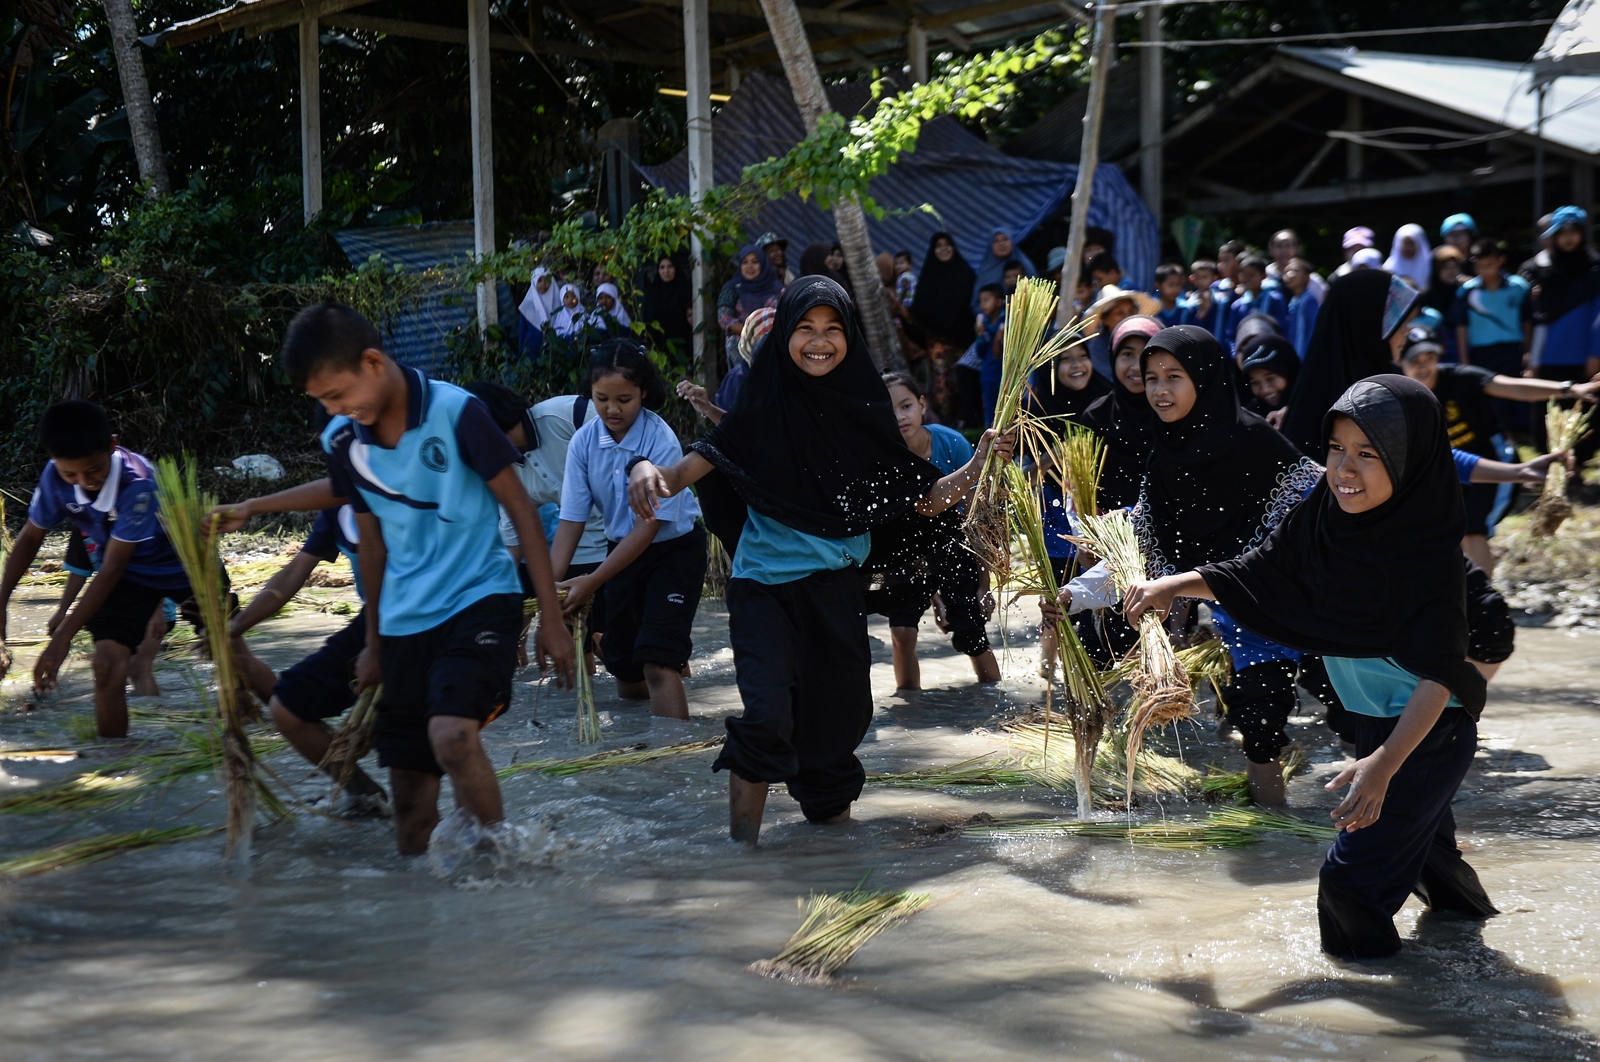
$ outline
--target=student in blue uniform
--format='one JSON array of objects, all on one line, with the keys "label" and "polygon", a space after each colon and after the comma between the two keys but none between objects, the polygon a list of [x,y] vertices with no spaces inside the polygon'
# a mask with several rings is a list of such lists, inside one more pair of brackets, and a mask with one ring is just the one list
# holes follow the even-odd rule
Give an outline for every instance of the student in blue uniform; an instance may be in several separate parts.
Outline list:
[{"label": "student in blue uniform", "polygon": [[77,605],[54,630],[34,669],[34,686],[42,693],[56,688],[59,669],[78,630],[88,628],[94,640],[94,700],[97,731],[101,737],[119,738],[127,735],[126,683],[132,655],[145,638],[150,619],[166,597],[182,602],[192,596],[188,579],[158,520],[158,503],[153,468],[144,457],[119,445],[104,409],[91,402],[70,399],[47,408],[40,419],[39,440],[50,455],[29,506],[27,522],[14,543],[0,585],[0,644],[5,638],[5,611],[16,585],[32,563],[48,531],[69,520],[99,556],[101,562]]},{"label": "student in blue uniform", "polygon": [[[575,433],[568,448],[561,497],[561,520],[552,549],[552,570],[568,591],[565,609],[569,617],[602,591],[605,599],[606,632],[601,647],[607,670],[617,679],[619,697],[650,700],[653,715],[687,720],[688,708],[681,673],[692,651],[692,627],[706,572],[706,544],[697,499],[689,493],[661,505],[653,519],[637,519],[627,502],[628,467],[644,460],[671,466],[683,457],[683,449],[671,427],[655,412],[666,399],[667,387],[643,348],[629,340],[613,340],[596,347],[589,358],[588,397],[597,415]],[[599,567],[586,574],[569,573],[568,567],[592,509],[600,510],[610,551]]]},{"label": "student in blue uniform", "polygon": [[[441,776],[449,773],[457,805],[487,828],[504,820],[500,789],[477,732],[509,705],[523,597],[514,567],[497,534],[499,507],[504,505],[519,533],[544,616],[559,615],[560,607],[538,516],[513,467],[520,458],[479,399],[390,360],[373,325],[350,307],[328,302],[300,311],[285,334],[283,361],[291,381],[322,403],[332,418],[322,435],[333,491],[351,504],[359,531],[361,576],[367,599],[367,639],[356,668],[359,688],[382,682],[374,741],[380,765],[389,768],[398,850],[406,855],[424,852],[435,824]],[[543,622],[535,635],[541,669],[548,654],[562,682],[570,683],[575,659],[572,637],[561,624]]]},{"label": "student in blue uniform", "polygon": [[[657,504],[698,482],[709,525],[734,555],[728,591],[729,628],[744,715],[727,721],[728,737],[713,769],[730,769],[730,833],[737,840],[755,844],[770,783],[784,782],[811,822],[846,821],[866,775],[854,752],[872,720],[870,657],[862,593],[862,573],[894,573],[926,559],[902,552],[899,545],[916,539],[914,522],[957,505],[974,484],[993,439],[987,432],[975,455],[957,474],[940,478],[938,469],[907,449],[897,428],[887,389],[872,362],[851,297],[825,276],[804,276],[786,290],[772,332],[755,355],[743,399],[682,460],[666,468],[642,461],[631,470],[630,500],[641,519],[655,516]],[[1010,439],[997,452],[1010,459]]]},{"label": "student in blue uniform", "polygon": [[[952,647],[970,659],[979,682],[999,681],[1000,673],[987,633],[987,575],[966,545],[957,506],[928,523],[930,563],[924,571],[910,572],[904,584],[868,590],[866,598],[869,613],[889,618],[896,689],[920,690],[920,668],[916,651],[919,624],[931,600],[940,629],[951,635]],[[956,472],[972,459],[974,448],[961,433],[940,424],[925,424],[926,400],[923,389],[908,373],[897,372],[884,375],[900,434],[913,454],[931,462],[945,476]]]},{"label": "student in blue uniform", "polygon": [[1457,846],[1450,804],[1476,752],[1476,721],[1485,703],[1485,676],[1470,660],[1466,568],[1460,548],[1465,516],[1442,409],[1426,386],[1404,377],[1382,374],[1353,384],[1334,404],[1322,422],[1328,472],[1304,503],[1294,509],[1260,547],[1242,556],[1130,587],[1127,610],[1134,619],[1148,608],[1166,610],[1176,596],[1213,598],[1237,621],[1261,636],[1322,657],[1341,703],[1354,717],[1357,761],[1328,783],[1328,789],[1350,788],[1332,815],[1340,831],[1321,868],[1318,908],[1323,950],[1342,959],[1381,959],[1402,948],[1392,917],[1413,891],[1432,909],[1477,919],[1497,913]]},{"label": "student in blue uniform", "polygon": [[[150,617],[144,638],[130,659],[127,682],[138,696],[157,696],[161,692],[153,672],[153,664],[163,639],[176,623],[178,616],[177,603],[164,597],[159,607]],[[63,561],[63,568],[68,577],[56,610],[47,622],[46,633],[52,636],[66,618],[87,580],[98,570],[100,558],[99,549],[91,551],[86,540],[75,526],[69,530],[68,546]]]}]

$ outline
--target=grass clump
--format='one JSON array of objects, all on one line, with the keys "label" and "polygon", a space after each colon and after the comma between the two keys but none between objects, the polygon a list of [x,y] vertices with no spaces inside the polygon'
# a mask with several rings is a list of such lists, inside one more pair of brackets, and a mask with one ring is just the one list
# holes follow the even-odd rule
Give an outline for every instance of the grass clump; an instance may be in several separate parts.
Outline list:
[{"label": "grass clump", "polygon": [[549,777],[565,777],[598,770],[607,770],[639,765],[661,759],[709,750],[721,746],[725,739],[719,737],[708,740],[651,748],[641,743],[575,758],[535,760],[512,764],[497,771],[497,777],[502,779],[525,773],[539,773]]},{"label": "grass clump", "polygon": [[0,880],[8,880],[95,863],[137,850],[184,841],[216,832],[220,828],[195,825],[184,825],[160,829],[153,828],[127,833],[110,834],[64,843],[0,862]]}]

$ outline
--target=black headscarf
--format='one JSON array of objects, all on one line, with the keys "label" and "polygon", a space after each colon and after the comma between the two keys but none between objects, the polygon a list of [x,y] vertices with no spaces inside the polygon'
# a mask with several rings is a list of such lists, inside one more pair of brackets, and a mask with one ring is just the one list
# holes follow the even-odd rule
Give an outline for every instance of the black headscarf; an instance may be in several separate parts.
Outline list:
[{"label": "black headscarf", "polygon": [[[1240,351],[1244,359],[1241,370],[1247,389],[1250,371],[1257,368],[1265,369],[1282,377],[1287,383],[1286,389],[1291,395],[1301,369],[1301,361],[1291,342],[1285,337],[1278,335],[1262,335],[1241,346]],[[1252,412],[1263,416],[1272,409],[1252,394],[1245,405]]]},{"label": "black headscarf", "polygon": [[[969,302],[976,278],[976,271],[961,255],[952,236],[946,232],[938,232],[930,239],[919,276],[911,313],[932,337],[948,345],[963,348],[972,343],[974,318],[969,309]],[[954,251],[949,262],[940,262],[935,253],[935,246],[940,239],[949,240]]]},{"label": "black headscarf", "polygon": [[1535,303],[1539,322],[1552,324],[1573,310],[1600,295],[1600,256],[1588,245],[1586,232],[1584,242],[1571,252],[1563,252],[1552,242],[1548,252],[1550,264],[1538,270],[1534,278],[1539,293]]},{"label": "black headscarf", "polygon": [[[940,478],[938,468],[909,451],[899,432],[888,391],[870,357],[853,302],[838,284],[824,277],[803,276],[790,285],[779,302],[772,330],[756,351],[737,405],[691,447],[717,468],[719,474],[701,480],[701,498],[708,524],[730,550],[735,549],[746,506],[801,532],[831,538],[852,537],[905,517]],[[826,376],[808,377],[789,356],[788,340],[806,312],[818,306],[831,306],[844,322],[848,344],[846,357]]]},{"label": "black headscarf", "polygon": [[658,273],[648,284],[643,297],[642,318],[646,323],[659,326],[665,339],[678,339],[688,342],[692,341],[693,327],[686,313],[691,308],[693,287],[686,256],[672,256],[671,260],[676,268],[674,280],[670,282],[662,281]]},{"label": "black headscarf", "polygon": [[[1091,403],[1079,419],[1103,438],[1106,444],[1106,455],[1098,490],[1098,503],[1103,510],[1132,507],[1137,501],[1151,444],[1151,434],[1156,418],[1145,396],[1128,390],[1118,375],[1113,375],[1110,393]],[[1158,320],[1140,315],[1126,319],[1117,331],[1125,341],[1131,335],[1152,335],[1160,330]],[[1152,330],[1148,333],[1129,326],[1132,321]],[[1113,365],[1117,354],[1115,345],[1112,350]]]},{"label": "black headscarf", "polygon": [[1026,407],[1033,416],[1052,419],[1068,418],[1079,419],[1093,402],[1111,393],[1113,385],[1090,366],[1090,374],[1083,388],[1075,391],[1060,382],[1057,376],[1061,360],[1059,356],[1034,372],[1029,382],[1029,389],[1025,399]]},{"label": "black headscarf", "polygon": [[1145,366],[1152,355],[1165,351],[1178,360],[1193,381],[1198,397],[1186,417],[1171,424],[1155,419],[1141,505],[1140,523],[1152,530],[1159,555],[1151,559],[1164,574],[1190,570],[1203,563],[1234,558],[1253,546],[1321,472],[1261,417],[1240,408],[1227,368],[1227,357],[1217,340],[1201,327],[1188,325],[1166,328],[1149,340],[1140,362]]},{"label": "black headscarf", "polygon": [[1468,631],[1460,540],[1467,525],[1441,406],[1428,388],[1401,375],[1378,375],[1352,385],[1324,416],[1318,453],[1324,453],[1336,416],[1349,416],[1376,447],[1395,488],[1392,498],[1366,513],[1348,514],[1341,509],[1325,477],[1258,548],[1238,558],[1198,568],[1220,605],[1237,621],[1260,636],[1304,652],[1356,658],[1393,658],[1402,668],[1448,687],[1476,719],[1484,705],[1487,684],[1479,671],[1466,660]]},{"label": "black headscarf", "polygon": [[842,250],[838,241],[820,241],[809,244],[801,254],[799,275],[822,276],[832,280],[853,298],[853,287],[850,280],[847,267],[841,270],[833,270],[826,265],[826,258],[836,250]]},{"label": "black headscarf", "polygon": [[1326,411],[1353,383],[1371,376],[1395,371],[1384,332],[1385,307],[1389,296],[1391,274],[1377,269],[1361,269],[1333,280],[1319,311],[1298,382],[1291,395],[1281,431],[1304,453],[1321,454],[1325,440],[1320,433]]}]

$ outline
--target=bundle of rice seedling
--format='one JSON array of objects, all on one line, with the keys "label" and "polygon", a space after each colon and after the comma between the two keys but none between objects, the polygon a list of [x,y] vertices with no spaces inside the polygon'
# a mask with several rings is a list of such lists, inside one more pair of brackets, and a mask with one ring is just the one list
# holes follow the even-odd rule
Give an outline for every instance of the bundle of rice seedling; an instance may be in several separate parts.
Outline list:
[{"label": "bundle of rice seedling", "polygon": [[0,880],[12,879],[95,863],[140,849],[169,844],[213,833],[219,830],[193,824],[161,829],[146,829],[129,833],[109,834],[62,844],[0,862]]},{"label": "bundle of rice seedling", "polygon": [[588,756],[564,759],[543,759],[512,764],[497,771],[497,777],[504,779],[522,773],[540,773],[550,777],[565,777],[591,771],[613,769],[639,765],[660,759],[718,748],[723,744],[724,738],[718,737],[706,740],[651,748],[642,743],[595,753]]},{"label": "bundle of rice seedling", "polygon": [[[1044,739],[1044,726],[1033,721],[1006,724],[1003,730],[1015,751],[1019,767],[1027,771],[1037,784],[1063,792],[1077,792],[1075,742],[1057,733],[1047,743]],[[1134,763],[1134,793],[1146,793],[1158,799],[1170,797],[1193,798],[1202,793],[1202,774],[1179,759],[1142,749]],[[1103,806],[1126,804],[1126,793],[1119,784],[1127,773],[1126,741],[1102,741],[1095,755],[1091,776],[1092,800]]]},{"label": "bundle of rice seedling", "polygon": [[1099,515],[1098,500],[1098,481],[1102,473],[1107,451],[1104,441],[1097,433],[1086,427],[1068,422],[1062,426],[1053,455],[1052,472],[1062,489],[1072,500],[1075,514]]},{"label": "bundle of rice seedling", "polygon": [[336,793],[347,787],[360,760],[371,750],[377,715],[376,706],[382,695],[381,683],[362,691],[334,734],[328,749],[317,768],[327,772],[334,779]]},{"label": "bundle of rice seedling", "polygon": [[1192,689],[1198,690],[1203,682],[1210,682],[1220,704],[1222,702],[1222,689],[1232,683],[1233,667],[1231,656],[1220,638],[1213,637],[1175,652],[1175,656],[1187,675]]},{"label": "bundle of rice seedling", "polygon": [[[1053,624],[1057,656],[1061,664],[1064,701],[1076,753],[1075,779],[1080,815],[1087,816],[1092,809],[1091,790],[1093,761],[1106,725],[1115,717],[1115,708],[1108,697],[1099,674],[1071,623],[1064,617]],[[1026,567],[1015,583],[1019,589],[1038,593],[1054,600],[1059,592],[1044,533],[1039,497],[1018,465],[1010,464],[1005,469],[1011,493],[1010,522],[1020,542]],[[1045,736],[1048,744],[1050,715],[1049,700],[1053,693],[1053,682],[1047,689]]]},{"label": "bundle of rice seedling", "polygon": [[[1144,731],[1151,726],[1163,726],[1189,717],[1194,705],[1189,676],[1177,658],[1161,617],[1150,609],[1139,620],[1138,667],[1129,678],[1136,694],[1127,725],[1130,772],[1126,786],[1131,800],[1132,784],[1131,769],[1142,745]],[[1073,539],[1102,557],[1112,572],[1119,594],[1125,594],[1132,584],[1147,577],[1146,563],[1132,525],[1124,510],[1100,516],[1080,516],[1083,537]]]},{"label": "bundle of rice seedling", "polygon": [[157,461],[156,475],[161,523],[187,574],[206,634],[215,673],[217,706],[222,725],[219,735],[228,813],[225,857],[244,863],[248,860],[258,789],[250,747],[244,731],[245,712],[238,698],[239,684],[228,630],[229,602],[218,546],[219,536],[204,526],[206,514],[216,507],[218,499],[199,490],[195,464],[188,458],[182,471],[170,457]]},{"label": "bundle of rice seedling", "polygon": [[906,772],[869,774],[866,779],[866,785],[889,788],[940,789],[951,787],[983,787],[1010,788],[1028,786],[1039,782],[1038,774],[1004,758],[990,755],[971,759],[947,766],[932,767]]},{"label": "bundle of rice seedling", "polygon": [[594,698],[592,678],[585,666],[581,650],[586,640],[588,608],[584,607],[575,614],[573,622],[573,632],[576,645],[580,647],[576,662],[576,720],[577,740],[581,743],[596,743],[602,739],[601,726]]},{"label": "bundle of rice seedling", "polygon": [[[991,428],[1002,434],[1017,426],[1032,373],[1079,339],[1077,325],[1064,329],[1046,342],[1040,342],[1055,317],[1056,302],[1055,283],[1038,278],[1023,278],[1007,301],[1001,356],[1002,374]],[[1008,511],[1012,491],[1010,482],[1001,474],[1000,461],[991,453],[986,460],[964,519],[969,547],[1003,584],[1010,567]]]},{"label": "bundle of rice seedling", "polygon": [[804,922],[776,957],[750,964],[749,971],[767,977],[784,979],[803,984],[828,983],[836,971],[843,967],[864,944],[883,930],[917,912],[932,901],[931,894],[887,891],[869,891],[859,886],[846,893],[814,894],[810,897]]},{"label": "bundle of rice seedling", "polygon": [[994,820],[972,824],[963,829],[965,834],[981,838],[1026,835],[1069,835],[1124,840],[1134,845],[1171,849],[1239,848],[1258,843],[1271,834],[1283,834],[1310,841],[1329,843],[1337,834],[1337,828],[1312,823],[1287,814],[1250,808],[1220,808],[1211,812],[1203,822],[1173,820],[1156,823],[1040,819]]},{"label": "bundle of rice seedling", "polygon": [[[1201,794],[1209,801],[1243,807],[1253,805],[1247,771],[1225,772],[1213,769],[1201,778]],[[1304,749],[1297,744],[1289,746],[1288,755],[1280,755],[1280,765],[1283,778],[1286,784],[1291,778],[1305,764]]]},{"label": "bundle of rice seedling", "polygon": [[[1537,502],[1528,527],[1536,537],[1550,537],[1572,513],[1572,506],[1566,497],[1567,485],[1567,470],[1564,461],[1557,460],[1548,465],[1543,491]],[[1548,403],[1545,417],[1549,450],[1553,452],[1568,452],[1588,433],[1593,414],[1593,406],[1581,401],[1571,408],[1564,408],[1554,399]]]}]

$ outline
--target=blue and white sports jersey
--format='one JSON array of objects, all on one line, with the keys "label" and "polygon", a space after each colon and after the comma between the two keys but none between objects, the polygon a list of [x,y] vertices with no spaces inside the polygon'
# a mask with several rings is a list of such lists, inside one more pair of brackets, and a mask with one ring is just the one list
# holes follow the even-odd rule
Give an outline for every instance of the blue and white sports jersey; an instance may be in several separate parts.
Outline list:
[{"label": "blue and white sports jersey", "polygon": [[58,474],[54,460],[46,464],[29,506],[29,521],[47,531],[70,519],[81,535],[90,554],[99,557],[111,539],[137,544],[123,577],[148,588],[188,593],[188,579],[158,519],[158,500],[153,470],[145,457],[118,446],[111,451],[111,467],[105,483],[93,497],[78,486],[69,484]]},{"label": "blue and white sports jersey", "polygon": [[486,482],[521,458],[479,399],[450,384],[432,380],[413,368],[403,368],[408,393],[407,428],[392,450],[378,445],[370,430],[344,416],[333,418],[321,436],[335,493],[349,500],[355,513],[371,512],[380,522],[387,559],[379,609],[380,634],[400,637],[429,630],[483,598],[496,594],[521,594],[521,585],[498,533],[499,507]]}]

